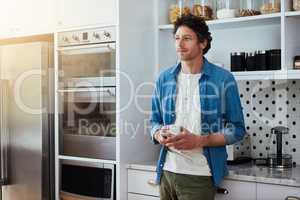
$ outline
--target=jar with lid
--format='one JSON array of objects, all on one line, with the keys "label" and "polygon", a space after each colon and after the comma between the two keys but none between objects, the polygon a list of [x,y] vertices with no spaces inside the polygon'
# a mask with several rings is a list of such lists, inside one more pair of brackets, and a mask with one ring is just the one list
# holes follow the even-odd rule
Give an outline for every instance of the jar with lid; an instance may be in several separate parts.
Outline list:
[{"label": "jar with lid", "polygon": [[249,71],[255,71],[257,70],[256,65],[256,63],[255,52],[249,52],[248,54],[247,52],[246,59],[246,70]]},{"label": "jar with lid", "polygon": [[300,11],[300,0],[293,0],[293,10],[296,11]]},{"label": "jar with lid", "polygon": [[255,61],[256,61],[255,63],[257,70],[268,70],[267,65],[267,55],[266,51],[262,50],[259,50],[255,52]]},{"label": "jar with lid", "polygon": [[232,72],[241,71],[245,71],[246,69],[246,56],[245,52],[232,52],[231,55],[231,70]]},{"label": "jar with lid", "polygon": [[175,23],[177,19],[183,15],[187,15],[191,13],[190,4],[191,3],[190,0],[177,0],[176,3],[170,5],[169,10],[169,19],[170,23]]},{"label": "jar with lid", "polygon": [[241,17],[246,16],[252,16],[261,14],[260,10],[259,10],[261,6],[261,1],[259,0],[241,0],[240,3],[240,10],[239,14]]},{"label": "jar with lid", "polygon": [[260,11],[262,14],[266,14],[280,12],[281,6],[280,0],[263,0],[262,3],[261,8],[260,6]]},{"label": "jar with lid", "polygon": [[239,6],[239,0],[218,0],[217,3],[217,18],[220,19],[229,18],[233,18],[237,16],[238,16]]},{"label": "jar with lid", "polygon": [[213,2],[215,1],[211,0],[195,0],[193,1],[192,14],[196,16],[202,17],[206,20],[211,20],[215,17],[213,17],[214,14],[213,9],[214,7]]},{"label": "jar with lid", "polygon": [[268,70],[280,70],[281,68],[281,49],[271,49],[266,52],[267,58],[267,66]]}]

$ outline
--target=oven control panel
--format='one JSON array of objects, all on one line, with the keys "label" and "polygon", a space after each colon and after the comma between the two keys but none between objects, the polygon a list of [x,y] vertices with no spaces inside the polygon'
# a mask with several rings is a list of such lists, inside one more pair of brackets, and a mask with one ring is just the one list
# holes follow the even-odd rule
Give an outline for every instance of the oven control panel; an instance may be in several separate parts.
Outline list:
[{"label": "oven control panel", "polygon": [[67,46],[79,45],[90,44],[104,43],[111,42],[115,42],[116,40],[116,31],[115,27],[102,27],[104,28],[89,29],[72,31],[60,32],[58,34],[58,47]]}]

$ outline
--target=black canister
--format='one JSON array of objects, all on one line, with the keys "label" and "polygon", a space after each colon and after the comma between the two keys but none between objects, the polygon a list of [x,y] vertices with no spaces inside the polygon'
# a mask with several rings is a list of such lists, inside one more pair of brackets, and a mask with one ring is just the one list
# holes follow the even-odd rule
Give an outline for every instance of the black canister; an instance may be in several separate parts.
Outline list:
[{"label": "black canister", "polygon": [[257,70],[256,66],[256,62],[255,53],[250,52],[250,53],[247,54],[246,59],[246,70],[249,71],[255,71]]},{"label": "black canister", "polygon": [[267,66],[268,70],[280,70],[281,68],[281,50],[279,49],[274,49],[267,51]]},{"label": "black canister", "polygon": [[231,53],[231,71],[235,72],[240,71],[245,71],[246,67],[245,66],[245,53],[243,52],[235,52]]},{"label": "black canister", "polygon": [[265,70],[269,69],[267,67],[267,58],[266,51],[257,51],[255,56],[256,62],[256,66],[257,70]]}]

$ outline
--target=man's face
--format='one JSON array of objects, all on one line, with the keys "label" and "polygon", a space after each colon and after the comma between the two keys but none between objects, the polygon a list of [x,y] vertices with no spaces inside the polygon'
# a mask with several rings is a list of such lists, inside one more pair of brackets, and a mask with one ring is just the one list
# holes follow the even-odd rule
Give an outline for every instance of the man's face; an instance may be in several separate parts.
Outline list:
[{"label": "man's face", "polygon": [[179,58],[183,61],[191,61],[195,59],[197,57],[202,57],[203,53],[203,50],[207,44],[199,42],[196,33],[191,29],[185,26],[180,26],[177,30],[175,34],[175,39],[176,51]]}]

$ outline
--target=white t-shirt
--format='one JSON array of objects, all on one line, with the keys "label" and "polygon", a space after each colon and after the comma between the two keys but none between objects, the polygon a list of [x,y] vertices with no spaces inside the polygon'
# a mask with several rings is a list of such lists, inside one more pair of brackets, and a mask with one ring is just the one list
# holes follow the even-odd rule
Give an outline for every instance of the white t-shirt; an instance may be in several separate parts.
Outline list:
[{"label": "white t-shirt", "polygon": [[[178,83],[176,103],[176,118],[175,125],[184,127],[194,134],[201,134],[201,109],[200,105],[199,84],[199,80],[202,74],[185,74],[181,71],[178,76]],[[197,149],[189,150],[178,150],[172,149],[168,151],[164,167],[164,170],[176,173],[192,175],[211,176],[211,172],[206,159],[202,152],[202,147]]]}]

